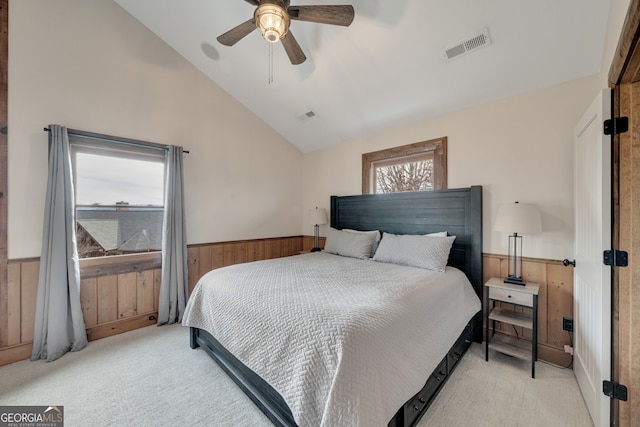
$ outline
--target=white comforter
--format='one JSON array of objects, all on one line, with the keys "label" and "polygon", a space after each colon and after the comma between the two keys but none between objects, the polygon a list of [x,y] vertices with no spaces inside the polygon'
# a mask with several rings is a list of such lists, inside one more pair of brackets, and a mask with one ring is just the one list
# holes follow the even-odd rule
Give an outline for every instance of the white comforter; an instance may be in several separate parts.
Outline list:
[{"label": "white comforter", "polygon": [[445,273],[366,260],[360,260],[322,253],[302,255],[237,265],[213,270],[202,277],[189,299],[183,319],[183,325],[201,328],[215,336],[227,349],[280,393],[289,406],[298,426],[385,426],[402,404],[420,390],[429,375],[445,355],[468,321],[482,306],[463,272],[449,267]]}]

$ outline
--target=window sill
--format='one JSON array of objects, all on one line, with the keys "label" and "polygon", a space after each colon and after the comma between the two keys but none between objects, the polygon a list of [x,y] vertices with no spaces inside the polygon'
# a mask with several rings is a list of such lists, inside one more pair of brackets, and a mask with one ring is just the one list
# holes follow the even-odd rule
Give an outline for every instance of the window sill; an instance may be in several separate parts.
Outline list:
[{"label": "window sill", "polygon": [[161,268],[162,262],[162,252],[159,251],[155,252],[150,252],[122,255],[88,258],[79,259],[81,279],[85,279],[110,275],[137,272]]}]

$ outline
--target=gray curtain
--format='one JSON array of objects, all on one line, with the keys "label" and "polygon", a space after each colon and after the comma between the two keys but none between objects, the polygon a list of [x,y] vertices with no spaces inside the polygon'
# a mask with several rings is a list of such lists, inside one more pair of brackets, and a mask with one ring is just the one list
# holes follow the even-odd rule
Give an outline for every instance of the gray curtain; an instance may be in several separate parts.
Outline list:
[{"label": "gray curtain", "polygon": [[186,229],[184,215],[183,153],[182,147],[169,146],[165,166],[165,191],[164,214],[162,245],[162,276],[159,299],[158,325],[169,324],[180,322],[185,308],[188,295],[187,277],[188,279],[187,265]]},{"label": "gray curtain", "polygon": [[57,125],[50,125],[48,177],[45,206],[42,244],[37,295],[34,331],[34,340],[31,360],[44,359],[52,362],[67,352],[82,350],[87,344],[86,330],[80,303],[80,276],[75,227],[74,198],[70,151],[67,128]]}]

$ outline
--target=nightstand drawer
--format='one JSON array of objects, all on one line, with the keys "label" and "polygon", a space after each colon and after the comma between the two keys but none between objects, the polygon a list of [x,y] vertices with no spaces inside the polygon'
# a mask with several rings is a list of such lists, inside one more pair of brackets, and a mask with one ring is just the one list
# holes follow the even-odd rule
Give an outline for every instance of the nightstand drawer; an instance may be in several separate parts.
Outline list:
[{"label": "nightstand drawer", "polygon": [[506,289],[490,287],[489,294],[489,298],[493,300],[497,300],[520,305],[531,307],[533,307],[533,294]]}]

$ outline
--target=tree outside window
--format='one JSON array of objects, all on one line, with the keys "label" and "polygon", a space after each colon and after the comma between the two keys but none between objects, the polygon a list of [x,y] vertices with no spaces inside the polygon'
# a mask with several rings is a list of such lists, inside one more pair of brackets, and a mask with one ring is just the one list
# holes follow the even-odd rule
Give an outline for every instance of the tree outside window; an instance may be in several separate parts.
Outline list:
[{"label": "tree outside window", "polygon": [[446,179],[447,154],[446,145],[448,140],[445,137],[374,152],[363,154],[362,158],[363,166],[363,194],[374,194],[413,191],[427,191],[447,188]]}]

